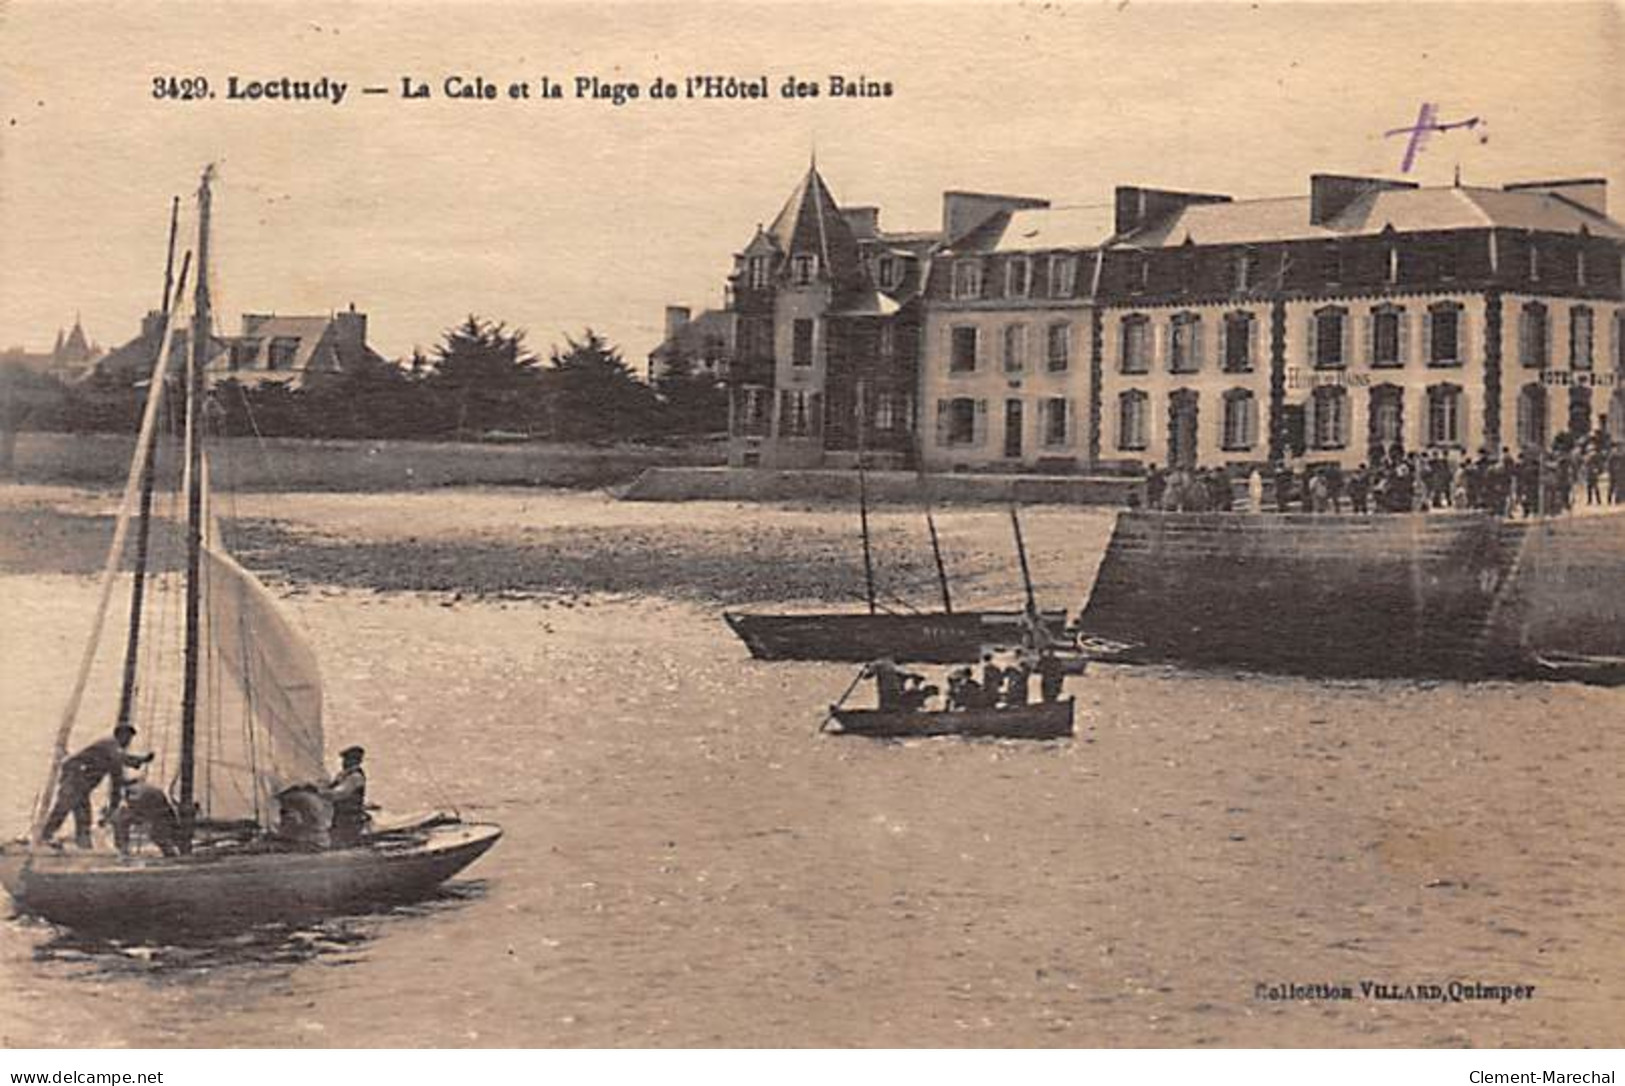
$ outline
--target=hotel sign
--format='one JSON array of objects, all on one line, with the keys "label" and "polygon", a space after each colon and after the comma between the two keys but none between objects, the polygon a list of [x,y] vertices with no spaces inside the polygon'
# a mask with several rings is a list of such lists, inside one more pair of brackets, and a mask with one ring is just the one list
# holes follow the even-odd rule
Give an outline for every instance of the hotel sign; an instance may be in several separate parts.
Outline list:
[{"label": "hotel sign", "polygon": [[1372,375],[1368,373],[1353,373],[1341,370],[1305,370],[1295,367],[1288,367],[1286,374],[1286,388],[1291,389],[1309,389],[1321,387],[1365,388],[1371,385]]},{"label": "hotel sign", "polygon": [[1541,383],[1546,386],[1557,387],[1574,387],[1613,388],[1622,386],[1621,374],[1617,372],[1576,371],[1568,370],[1544,370],[1541,376]]}]

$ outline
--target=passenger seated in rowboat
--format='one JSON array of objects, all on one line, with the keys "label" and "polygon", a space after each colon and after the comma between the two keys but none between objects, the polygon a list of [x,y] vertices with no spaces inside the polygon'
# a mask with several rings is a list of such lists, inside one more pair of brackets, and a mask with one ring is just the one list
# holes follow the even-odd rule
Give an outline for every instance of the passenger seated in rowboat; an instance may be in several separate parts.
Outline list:
[{"label": "passenger seated in rowboat", "polygon": [[947,678],[947,710],[952,711],[961,711],[980,707],[984,702],[982,686],[973,678],[970,667],[960,667],[951,672]]},{"label": "passenger seated in rowboat", "polygon": [[900,696],[899,711],[914,712],[926,709],[929,703],[939,692],[937,686],[925,683],[923,676],[909,673],[904,675],[902,692]]},{"label": "passenger seated in rowboat", "polygon": [[1056,653],[1049,648],[1040,652],[1038,660],[1037,669],[1040,679],[1041,700],[1046,703],[1058,701],[1064,692],[1065,666]]},{"label": "passenger seated in rowboat", "polygon": [[1002,700],[1002,707],[1020,707],[1028,704],[1030,697],[1030,680],[1032,669],[1025,651],[1019,655],[1015,665],[1004,670],[1004,690]]}]

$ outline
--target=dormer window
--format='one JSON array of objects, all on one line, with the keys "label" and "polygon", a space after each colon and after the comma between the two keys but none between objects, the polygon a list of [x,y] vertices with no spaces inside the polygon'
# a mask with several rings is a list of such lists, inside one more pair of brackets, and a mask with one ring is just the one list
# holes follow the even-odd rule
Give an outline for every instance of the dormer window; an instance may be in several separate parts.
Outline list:
[{"label": "dormer window", "polygon": [[1343,280],[1343,254],[1340,246],[1334,244],[1326,247],[1322,254],[1322,277],[1327,284],[1340,284]]},{"label": "dormer window", "polygon": [[1026,257],[1010,258],[1006,266],[1006,295],[1013,298],[1023,298],[1028,296],[1030,287],[1030,264]]},{"label": "dormer window", "polygon": [[1440,244],[1437,256],[1437,267],[1438,275],[1441,280],[1452,280],[1456,278],[1458,273],[1458,262],[1454,236],[1446,239]]},{"label": "dormer window", "polygon": [[968,258],[959,260],[953,266],[952,296],[956,299],[973,299],[980,298],[982,291],[982,267],[979,259]]},{"label": "dormer window", "polygon": [[1387,265],[1387,282],[1391,284],[1397,284],[1399,280],[1400,261],[1397,245],[1390,244],[1386,249]]},{"label": "dormer window", "polygon": [[1049,295],[1054,298],[1069,298],[1075,293],[1078,261],[1075,256],[1064,256],[1056,255],[1049,258]]},{"label": "dormer window", "polygon": [[901,278],[900,271],[900,262],[896,257],[889,255],[884,255],[878,258],[876,265],[876,275],[880,288],[889,291],[896,287]]},{"label": "dormer window", "polygon": [[763,290],[768,287],[770,266],[767,256],[752,256],[747,263],[747,280],[750,290]]},{"label": "dormer window", "polygon": [[1582,286],[1587,285],[1587,268],[1586,253],[1583,248],[1576,253],[1576,279],[1577,285]]},{"label": "dormer window", "polygon": [[792,286],[803,287],[811,285],[817,277],[818,271],[818,258],[815,254],[799,253],[792,257],[791,282]]},{"label": "dormer window", "polygon": [[1527,275],[1530,282],[1538,282],[1541,276],[1541,256],[1538,243],[1531,238],[1528,253],[1528,262]]}]

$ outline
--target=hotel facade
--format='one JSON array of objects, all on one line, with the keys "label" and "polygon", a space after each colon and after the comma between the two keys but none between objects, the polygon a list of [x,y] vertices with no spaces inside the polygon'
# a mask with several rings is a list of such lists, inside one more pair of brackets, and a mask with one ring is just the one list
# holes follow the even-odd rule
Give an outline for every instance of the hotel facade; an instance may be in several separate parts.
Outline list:
[{"label": "hotel facade", "polygon": [[1293,459],[1355,467],[1379,448],[1475,453],[1547,444],[1561,431],[1581,435],[1600,427],[1625,440],[1625,228],[1607,216],[1605,182],[1585,180],[1429,188],[1377,178],[1314,175],[1307,196],[1242,201],[1216,194],[1120,187],[1109,205],[1066,208],[1034,197],[948,192],[937,231],[882,234],[875,208],[840,209],[813,169],[774,222],[737,256],[727,304],[740,321],[739,356],[730,367],[732,464],[848,467],[863,450],[871,463],[916,464],[933,471],[1134,472],[1155,464],[1245,469]]}]

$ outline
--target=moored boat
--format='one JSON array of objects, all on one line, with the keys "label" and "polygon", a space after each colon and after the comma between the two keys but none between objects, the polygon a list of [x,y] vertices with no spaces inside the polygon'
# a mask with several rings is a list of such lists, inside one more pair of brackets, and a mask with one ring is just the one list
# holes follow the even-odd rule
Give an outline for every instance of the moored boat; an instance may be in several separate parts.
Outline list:
[{"label": "moored boat", "polygon": [[840,734],[887,738],[959,737],[1040,740],[1067,738],[1074,734],[1074,702],[1070,697],[1055,701],[1032,703],[1027,705],[947,710],[890,710],[832,707],[829,713]]},{"label": "moored boat", "polygon": [[[1021,611],[954,612],[908,614],[864,613],[757,614],[742,612],[725,612],[725,620],[757,659],[865,662],[885,656],[903,662],[950,664],[976,662],[985,646],[1020,644],[1027,631],[1027,616]],[[1066,612],[1048,610],[1040,615],[1044,630],[1058,643],[1066,640]]]}]

